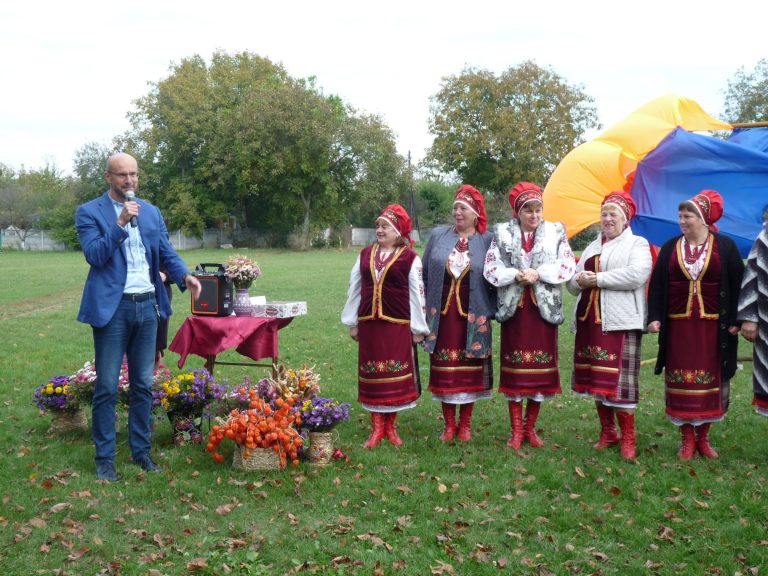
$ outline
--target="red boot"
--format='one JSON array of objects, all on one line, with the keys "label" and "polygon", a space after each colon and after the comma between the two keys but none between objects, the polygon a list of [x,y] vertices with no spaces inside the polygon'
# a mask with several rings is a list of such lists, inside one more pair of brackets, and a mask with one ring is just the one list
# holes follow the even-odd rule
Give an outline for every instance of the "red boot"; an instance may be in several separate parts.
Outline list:
[{"label": "red boot", "polygon": [[693,425],[689,424],[683,424],[681,427],[682,439],[682,443],[678,453],[679,460],[687,461],[693,459],[696,449],[695,434]]},{"label": "red boot", "polygon": [[705,423],[695,428],[696,436],[696,447],[700,455],[706,458],[715,459],[719,457],[719,454],[709,445],[708,434],[710,427],[710,423]]},{"label": "red boot", "polygon": [[463,442],[467,442],[471,440],[471,421],[474,403],[460,404],[459,421],[457,438]]},{"label": "red boot", "polygon": [[397,416],[397,412],[390,412],[385,414],[384,429],[385,434],[390,443],[396,446],[401,446],[403,442],[397,433],[395,429],[395,421]]},{"label": "red boot", "polygon": [[444,430],[440,438],[441,441],[446,442],[452,441],[457,432],[457,428],[455,414],[455,405],[443,402],[442,405],[442,409],[445,425]]},{"label": "red boot", "polygon": [[614,408],[605,405],[600,402],[595,402],[601,425],[601,430],[598,442],[593,445],[593,448],[600,450],[613,446],[619,443],[620,439],[616,429],[614,418]]},{"label": "red boot", "polygon": [[385,414],[378,412],[371,412],[372,426],[372,431],[367,441],[363,444],[363,448],[373,448],[384,438],[385,434],[384,428],[385,422]]},{"label": "red boot", "polygon": [[519,450],[524,439],[523,412],[523,407],[522,402],[508,401],[508,407],[511,429],[511,435],[506,446]]},{"label": "red boot", "polygon": [[632,460],[636,458],[636,440],[634,422],[634,412],[619,410],[616,413],[621,431],[620,447],[620,451],[622,458]]},{"label": "red boot", "polygon": [[544,443],[535,431],[535,426],[542,403],[529,399],[528,398],[526,407],[524,429],[524,434],[525,438],[533,448],[539,448],[544,446]]}]

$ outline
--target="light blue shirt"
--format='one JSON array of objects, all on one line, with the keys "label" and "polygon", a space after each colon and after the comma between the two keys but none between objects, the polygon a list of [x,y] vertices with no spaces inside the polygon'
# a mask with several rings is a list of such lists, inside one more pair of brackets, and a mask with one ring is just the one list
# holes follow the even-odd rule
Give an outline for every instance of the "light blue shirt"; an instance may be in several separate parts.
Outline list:
[{"label": "light blue shirt", "polygon": [[[128,232],[128,239],[122,243],[126,254],[127,266],[127,275],[124,293],[132,294],[135,293],[154,292],[155,288],[151,281],[149,264],[146,255],[146,250],[142,242],[139,227],[132,227],[129,222],[123,229]],[[123,208],[123,204],[112,200],[113,206],[118,218]]]}]

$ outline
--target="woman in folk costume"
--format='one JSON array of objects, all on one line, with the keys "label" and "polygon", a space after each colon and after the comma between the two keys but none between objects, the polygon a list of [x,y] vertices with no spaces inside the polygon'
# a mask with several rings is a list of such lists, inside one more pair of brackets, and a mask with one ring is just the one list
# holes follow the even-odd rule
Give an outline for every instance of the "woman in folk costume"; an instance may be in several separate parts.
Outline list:
[{"label": "woman in folk costume", "polygon": [[[652,269],[652,260],[648,242],[644,238],[634,235],[628,224],[637,211],[634,202],[628,192],[618,191],[605,196],[601,206],[600,234],[583,252],[574,275],[567,285],[569,291],[578,297],[573,314],[573,327],[576,331],[572,385],[574,392],[594,398],[601,426],[600,438],[593,448],[604,449],[619,443],[622,457],[633,460],[636,456],[634,415],[639,399],[639,381],[641,338],[646,320],[646,285]],[[617,434],[615,419],[619,422],[621,437]]]},{"label": "woman in folk costume", "polygon": [[[440,440],[451,441],[458,433],[458,439],[465,442],[471,440],[471,419],[475,401],[490,398],[492,389],[491,318],[495,311],[495,290],[484,280],[483,273],[484,260],[493,236],[486,232],[487,220],[483,195],[471,185],[463,185],[456,191],[453,207],[453,226],[434,228],[424,253],[424,278],[426,289],[427,319],[430,334],[425,341],[425,348],[430,355],[430,380],[429,387],[434,399],[441,402],[445,426]],[[460,405],[458,429],[456,422],[456,405]]]},{"label": "woman in folk costume", "polygon": [[715,190],[704,190],[678,206],[678,222],[683,234],[666,242],[660,250],[651,281],[649,293],[649,332],[659,332],[659,344],[656,368],[657,375],[664,370],[665,380],[666,414],[673,424],[681,428],[682,440],[678,455],[681,460],[692,460],[697,450],[704,458],[715,458],[719,455],[709,444],[708,434],[711,424],[722,420],[728,408],[730,380],[736,371],[739,323],[737,319],[737,307],[744,266],[736,245],[730,238],[718,234],[715,223],[723,214],[723,199]]},{"label": "woman in folk costume", "polygon": [[[564,322],[562,284],[572,277],[576,266],[575,259],[568,242],[563,224],[544,221],[542,217],[543,201],[541,189],[533,183],[519,182],[508,194],[513,217],[509,222],[496,225],[491,246],[487,253],[484,269],[485,279],[497,288],[497,304],[496,318],[501,324],[501,349],[499,389],[507,398],[511,425],[511,436],[506,445],[518,450],[526,439],[534,449],[544,444],[536,432],[535,427],[542,401],[550,399],[561,392],[557,353],[558,326]],[[527,406],[523,418],[523,402],[526,398]]]},{"label": "woman in folk costume", "polygon": [[415,406],[420,393],[414,371],[413,344],[420,342],[429,331],[424,317],[424,290],[421,259],[411,248],[412,242],[409,235],[412,229],[411,220],[403,207],[393,204],[386,207],[376,221],[377,243],[363,248],[351,272],[347,301],[341,316],[342,323],[349,327],[350,336],[359,343],[358,380],[358,400],[366,410],[371,411],[372,431],[363,448],[373,448],[385,437],[395,446],[403,445],[394,423],[398,412]]},{"label": "woman in folk costume", "polygon": [[754,344],[753,357],[753,404],[761,416],[768,416],[768,222],[764,222],[763,228],[754,243],[749,253],[742,282],[738,303],[737,321],[741,322],[741,333],[744,338]]}]

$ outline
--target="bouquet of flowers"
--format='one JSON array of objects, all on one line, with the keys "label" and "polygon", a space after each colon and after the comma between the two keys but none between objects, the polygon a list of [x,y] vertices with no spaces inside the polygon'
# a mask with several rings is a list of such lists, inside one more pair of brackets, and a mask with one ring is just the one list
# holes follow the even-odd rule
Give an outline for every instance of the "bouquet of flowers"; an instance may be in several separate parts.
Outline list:
[{"label": "bouquet of flowers", "polygon": [[275,400],[276,409],[272,408],[271,404],[260,397],[255,389],[249,389],[249,409],[234,410],[224,419],[219,418],[211,430],[206,448],[216,462],[224,461],[224,455],[218,451],[219,445],[226,439],[233,441],[243,452],[243,458],[248,459],[250,451],[262,448],[274,450],[279,456],[280,467],[285,467],[289,459],[293,465],[299,464],[299,453],[303,440],[296,428],[301,422],[301,415],[293,409],[294,403],[293,399],[284,400],[280,398]]},{"label": "bouquet of flowers", "polygon": [[34,401],[40,410],[47,412],[75,412],[80,409],[80,404],[77,398],[75,397],[69,384],[69,376],[59,375],[50,379],[47,383],[39,385],[34,392]]},{"label": "bouquet of flowers", "polygon": [[[69,377],[69,381],[70,391],[77,400],[79,404],[91,404],[96,384],[97,374],[96,368],[93,362],[88,361],[77,371]],[[129,378],[127,362],[123,362],[118,380],[118,404],[127,407],[129,404]],[[168,377],[170,373],[166,368],[153,371],[153,383]]]},{"label": "bouquet of flowers", "polygon": [[236,288],[249,288],[253,281],[261,275],[261,271],[256,261],[246,256],[239,254],[235,254],[228,257],[226,264],[226,273],[230,278]]},{"label": "bouquet of flowers", "polygon": [[335,399],[328,398],[317,397],[305,400],[297,409],[301,415],[301,427],[313,432],[328,432],[341,422],[348,421],[350,404],[348,403],[341,403]]},{"label": "bouquet of flowers", "polygon": [[201,414],[214,402],[221,400],[226,393],[226,387],[216,381],[212,375],[205,369],[201,369],[173,376],[167,370],[154,382],[153,397],[153,406],[178,415],[194,415]]},{"label": "bouquet of flowers", "polygon": [[282,364],[276,367],[276,375],[259,382],[258,387],[259,396],[268,401],[272,401],[281,398],[285,400],[290,399],[299,402],[315,397],[320,391],[319,381],[320,377],[313,369],[306,366],[299,370],[285,368]]},{"label": "bouquet of flowers", "polygon": [[255,390],[258,394],[259,385],[265,380],[260,381],[256,386],[252,382],[246,375],[242,383],[229,388],[222,398],[218,405],[217,413],[225,415],[229,414],[234,410],[248,410],[251,400],[251,392]]}]

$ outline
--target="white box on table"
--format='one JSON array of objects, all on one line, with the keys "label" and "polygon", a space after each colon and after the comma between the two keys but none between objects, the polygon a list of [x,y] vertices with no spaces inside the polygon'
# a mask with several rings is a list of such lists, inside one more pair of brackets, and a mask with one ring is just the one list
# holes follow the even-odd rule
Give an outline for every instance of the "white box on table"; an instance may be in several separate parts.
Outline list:
[{"label": "white box on table", "polygon": [[252,305],[251,310],[251,316],[259,317],[278,318],[288,318],[307,314],[307,304],[303,301],[268,301],[265,303]]}]

